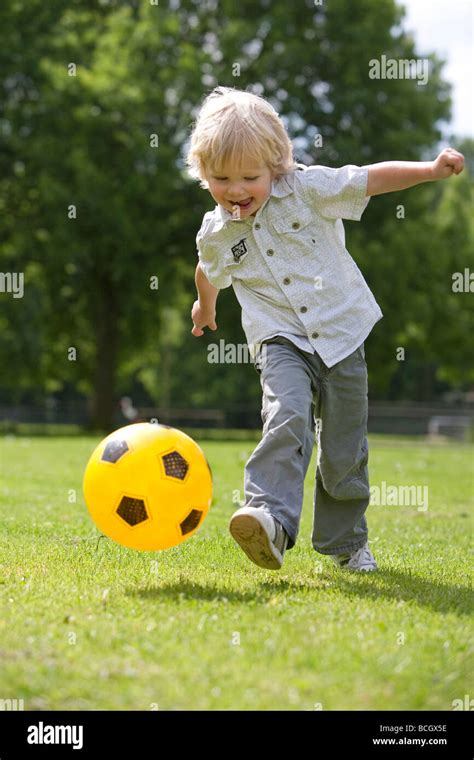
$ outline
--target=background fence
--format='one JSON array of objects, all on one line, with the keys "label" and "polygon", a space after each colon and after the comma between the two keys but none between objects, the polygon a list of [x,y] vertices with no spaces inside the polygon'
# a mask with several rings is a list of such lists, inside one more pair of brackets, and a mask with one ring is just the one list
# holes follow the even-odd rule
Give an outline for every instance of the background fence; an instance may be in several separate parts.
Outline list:
[{"label": "background fence", "polygon": [[[374,401],[369,403],[369,414],[368,427],[369,433],[397,434],[436,437],[443,436],[461,441],[474,441],[474,404],[412,404],[396,402],[391,403]],[[126,406],[125,413],[118,407],[114,416],[114,427],[119,427],[133,422],[154,420],[174,427],[204,430],[208,429],[260,431],[262,424],[259,407],[231,403],[220,408],[154,407]],[[51,401],[42,406],[16,405],[0,405],[0,430],[4,433],[20,431],[22,426],[38,426],[40,432],[42,427],[49,425],[60,426],[76,426],[85,430],[89,417],[89,405],[87,401],[70,401],[59,405]]]}]

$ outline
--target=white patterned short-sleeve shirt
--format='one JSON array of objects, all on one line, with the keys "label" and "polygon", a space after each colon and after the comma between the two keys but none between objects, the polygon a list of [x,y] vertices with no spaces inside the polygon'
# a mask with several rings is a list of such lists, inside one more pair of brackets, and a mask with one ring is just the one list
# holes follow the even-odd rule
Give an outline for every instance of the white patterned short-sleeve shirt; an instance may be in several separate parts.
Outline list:
[{"label": "white patterned short-sleeve shirt", "polygon": [[315,165],[307,167],[298,163],[298,169],[273,181],[270,194],[254,216],[238,219],[220,205],[205,214],[196,241],[201,268],[211,284],[220,289],[232,286],[242,309],[242,326],[253,358],[263,340],[278,335],[288,338],[299,348],[310,353],[317,352],[327,367],[331,367],[354,351],[365,339],[383,314],[356,264],[345,247],[345,237],[342,219],[359,220],[370,199],[366,194],[368,168],[350,164],[338,169]]}]

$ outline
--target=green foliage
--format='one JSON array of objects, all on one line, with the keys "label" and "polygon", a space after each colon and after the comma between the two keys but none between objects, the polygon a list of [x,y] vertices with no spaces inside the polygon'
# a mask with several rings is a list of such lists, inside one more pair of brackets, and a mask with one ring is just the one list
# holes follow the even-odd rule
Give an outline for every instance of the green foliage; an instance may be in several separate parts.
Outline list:
[{"label": "green foliage", "polygon": [[[0,293],[0,388],[8,398],[35,397],[69,387],[93,396],[94,423],[108,427],[117,397],[138,383],[153,401],[203,406],[259,402],[260,388],[253,368],[207,364],[206,341],[245,342],[238,305],[230,288],[218,296],[218,331],[196,340],[191,334],[190,310],[194,298],[195,236],[204,212],[214,207],[214,201],[185,175],[182,156],[198,103],[215,84],[255,88],[273,103],[287,124],[298,160],[335,166],[434,157],[440,122],[449,118],[449,85],[442,79],[442,62],[432,55],[429,83],[421,88],[414,80],[370,80],[368,74],[369,61],[382,55],[415,58],[416,43],[399,28],[402,11],[393,0],[335,0],[329,4],[271,2],[219,2],[210,11],[205,3],[183,3],[174,8],[114,0],[107,3],[6,0],[0,9],[0,87],[0,209],[3,221],[0,237],[0,271],[25,272],[25,297],[19,300]],[[435,379],[462,387],[473,378],[467,359],[469,334],[468,295],[454,296],[449,288],[452,272],[472,265],[472,222],[468,204],[472,186],[466,174],[448,182],[372,199],[360,225],[347,225],[348,246],[386,315],[366,343],[374,397],[427,397],[435,391]],[[408,352],[403,369],[396,360],[394,348],[402,343]],[[396,219],[396,206],[406,205],[405,220]],[[323,135],[323,149],[313,147],[315,134]],[[67,360],[70,346],[77,350],[77,361]],[[158,277],[159,289],[149,287],[152,277]],[[430,381],[419,384],[429,366]]]}]

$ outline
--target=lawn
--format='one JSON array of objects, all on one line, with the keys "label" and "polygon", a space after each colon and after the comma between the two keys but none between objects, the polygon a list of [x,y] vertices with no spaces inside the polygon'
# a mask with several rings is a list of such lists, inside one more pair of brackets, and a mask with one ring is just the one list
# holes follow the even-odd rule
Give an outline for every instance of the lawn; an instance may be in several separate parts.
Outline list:
[{"label": "lawn", "polygon": [[243,467],[256,442],[200,441],[215,475],[212,509],[198,534],[182,545],[162,553],[133,552],[99,536],[85,509],[81,488],[83,468],[98,439],[88,437],[45,438],[5,436],[0,442],[1,551],[0,556],[0,699],[23,699],[25,710],[251,710],[453,710],[453,701],[469,695],[469,672],[472,667],[470,543],[473,493],[473,446],[451,444],[432,446],[407,439],[370,438],[370,484],[428,486],[429,507],[370,505],[368,513],[371,546],[381,570],[368,575],[343,572],[311,548],[312,503],[316,450],[307,475],[304,506],[299,538],[280,571],[265,571],[252,564],[228,535],[227,524],[243,488]]}]

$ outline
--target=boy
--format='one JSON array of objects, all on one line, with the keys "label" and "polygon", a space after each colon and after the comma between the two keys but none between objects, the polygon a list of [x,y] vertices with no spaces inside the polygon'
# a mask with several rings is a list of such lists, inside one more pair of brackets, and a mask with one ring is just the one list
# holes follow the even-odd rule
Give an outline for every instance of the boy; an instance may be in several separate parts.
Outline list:
[{"label": "boy", "polygon": [[339,169],[295,164],[288,135],[276,111],[261,97],[231,88],[217,87],[204,101],[192,134],[187,160],[191,173],[219,204],[205,215],[196,239],[199,261],[196,270],[197,299],[192,307],[193,335],[202,336],[204,326],[216,331],[216,301],[219,289],[232,285],[242,309],[242,324],[262,387],[262,439],[244,467],[245,505],[230,518],[230,533],[254,564],[267,569],[280,569],[285,552],[295,545],[301,515],[304,481],[314,443],[316,421],[318,442],[312,545],[317,552],[331,556],[339,567],[357,571],[372,571],[378,569],[369,545],[365,513],[369,503],[367,424],[367,369],[363,343],[375,324],[383,315],[360,271],[346,249],[342,219],[359,220],[372,195],[405,189],[422,182],[444,178],[463,171],[463,155],[448,147],[432,162],[386,162],[365,166],[348,165]]}]

